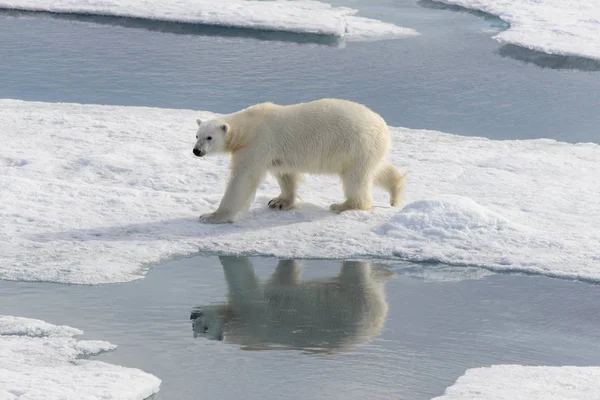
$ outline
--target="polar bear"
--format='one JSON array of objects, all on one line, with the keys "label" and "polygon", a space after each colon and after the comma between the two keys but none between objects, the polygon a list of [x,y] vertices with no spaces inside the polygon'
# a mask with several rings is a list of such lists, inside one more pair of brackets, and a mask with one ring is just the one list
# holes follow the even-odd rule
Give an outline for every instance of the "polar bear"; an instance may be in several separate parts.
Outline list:
[{"label": "polar bear", "polygon": [[369,210],[372,206],[372,191],[373,183],[389,192],[391,206],[399,206],[405,179],[395,166],[386,161],[390,147],[390,137],[387,125],[382,117],[365,106],[351,101],[335,99],[322,99],[310,102],[284,106],[271,103],[258,104],[237,112],[205,121],[197,120],[198,126],[193,154],[199,157],[211,154],[232,153],[231,175],[226,191],[216,211],[199,217],[203,222],[210,223],[232,222],[237,214],[248,209],[258,187],[268,171],[275,176],[282,192],[268,203],[270,208],[282,210],[292,209],[296,206],[297,192],[302,173],[340,175],[346,199],[342,204],[331,204],[330,209],[336,213],[351,209]]},{"label": "polar bear", "polygon": [[214,340],[221,340],[238,345],[247,350],[292,349],[321,352],[348,351],[355,349],[357,345],[368,342],[373,336],[378,335],[386,319],[388,307],[385,297],[384,284],[395,277],[394,273],[382,267],[364,262],[343,262],[339,276],[329,278],[300,281],[300,263],[292,260],[280,260],[270,279],[260,283],[255,274],[250,259],[246,257],[223,256],[219,258],[223,268],[229,290],[227,303],[198,307],[192,311],[191,318],[194,335]]}]

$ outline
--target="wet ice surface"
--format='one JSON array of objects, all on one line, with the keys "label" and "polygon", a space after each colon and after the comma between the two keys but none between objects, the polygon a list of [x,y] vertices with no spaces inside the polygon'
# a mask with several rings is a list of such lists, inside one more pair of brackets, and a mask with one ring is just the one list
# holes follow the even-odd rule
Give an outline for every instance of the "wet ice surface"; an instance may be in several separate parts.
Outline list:
[{"label": "wet ice surface", "polygon": [[[129,283],[94,286],[61,285],[40,283],[0,282],[0,314],[9,313],[77,327],[85,331],[84,339],[102,339],[118,345],[117,349],[93,359],[144,370],[163,379],[159,399],[192,398],[199,395],[229,399],[274,397],[296,399],[315,398],[429,399],[439,395],[469,368],[500,364],[589,366],[600,362],[600,331],[597,310],[598,285],[534,276],[494,274],[474,268],[449,268],[441,265],[381,264],[374,269],[384,276],[382,267],[398,275],[384,284],[387,312],[380,329],[375,323],[372,331],[357,330],[351,321],[340,331],[344,319],[337,319],[332,326],[323,325],[318,318],[301,321],[289,317],[299,313],[286,296],[271,296],[272,304],[281,305],[281,318],[270,318],[271,329],[279,329],[286,342],[274,343],[254,318],[242,319],[253,312],[250,308],[226,328],[223,341],[214,340],[202,331],[194,333],[190,316],[201,308],[205,311],[227,302],[231,293],[246,300],[249,307],[266,307],[246,280],[253,270],[261,283],[275,274],[278,261],[270,258],[242,259],[223,264],[215,257],[206,258],[198,256],[166,263],[156,268],[143,280]],[[343,268],[342,261],[304,261],[302,279],[335,278]],[[295,294],[305,309],[322,314],[334,309],[324,293],[309,289]],[[354,309],[350,316],[368,318],[375,306]],[[280,285],[292,275],[289,265],[279,277]],[[227,289],[226,272],[233,290]],[[286,344],[296,350],[283,350]]]}]

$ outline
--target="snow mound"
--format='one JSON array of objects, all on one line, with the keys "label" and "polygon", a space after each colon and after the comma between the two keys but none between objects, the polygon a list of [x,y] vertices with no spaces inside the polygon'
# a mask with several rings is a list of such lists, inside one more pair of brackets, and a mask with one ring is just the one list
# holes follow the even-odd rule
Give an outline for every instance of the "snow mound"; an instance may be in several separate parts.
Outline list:
[{"label": "snow mound", "polygon": [[77,341],[73,336],[83,334],[80,330],[64,326],[55,326],[40,320],[7,316],[0,316],[0,399],[47,400],[74,398],[81,400],[97,400],[120,399],[142,400],[158,392],[161,381],[157,378],[138,369],[126,368],[101,362],[87,360],[81,358],[112,350],[117,347],[105,341]]},{"label": "snow mound", "polygon": [[506,365],[494,365],[490,367],[470,369],[456,381],[454,385],[446,389],[444,395],[431,400],[516,400],[520,399],[535,400],[585,400],[596,399],[600,390],[600,367],[582,367],[566,366],[558,367],[536,366]]},{"label": "snow mound", "polygon": [[596,60],[600,60],[600,2],[596,0],[433,0],[446,4],[455,5],[496,15],[511,25],[509,29],[498,34],[494,38],[503,43],[508,43],[551,54],[582,57]]},{"label": "snow mound", "polygon": [[470,198],[459,196],[447,196],[441,199],[415,201],[405,206],[402,211],[393,217],[379,229],[380,233],[395,237],[404,237],[407,233],[423,235],[432,238],[457,238],[464,241],[472,232],[483,235],[512,227],[512,223],[500,215],[478,204]]},{"label": "snow mound", "polygon": [[358,10],[345,7],[334,7],[326,3],[312,0],[299,0],[293,1],[283,0],[261,1],[237,0],[178,0],[170,1],[148,0],[125,0],[116,2],[100,0],[0,0],[0,8],[33,11],[139,18],[173,22],[211,25],[240,28],[326,35],[345,37],[351,40],[380,39],[418,35],[416,31],[377,20],[355,16]]},{"label": "snow mound", "polygon": [[[388,221],[373,231],[389,239],[396,239],[399,245],[394,254],[405,259],[421,261],[440,261],[450,264],[473,265],[482,265],[482,260],[487,259],[483,264],[493,269],[503,269],[493,267],[494,263],[508,265],[512,264],[512,260],[519,257],[520,247],[542,250],[546,245],[547,239],[538,239],[544,235],[532,229],[512,222],[507,218],[479,204],[467,197],[455,195],[441,195],[434,199],[421,200],[408,204]],[[469,250],[477,253],[476,259],[469,255]],[[561,246],[557,240],[553,245]]]}]

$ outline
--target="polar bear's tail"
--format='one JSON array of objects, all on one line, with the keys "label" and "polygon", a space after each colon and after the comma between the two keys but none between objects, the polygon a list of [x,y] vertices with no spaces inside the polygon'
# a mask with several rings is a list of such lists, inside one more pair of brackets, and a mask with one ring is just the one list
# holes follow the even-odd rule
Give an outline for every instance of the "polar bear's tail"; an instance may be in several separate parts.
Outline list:
[{"label": "polar bear's tail", "polygon": [[375,185],[383,188],[389,192],[390,196],[390,203],[392,207],[397,207],[400,205],[402,193],[404,188],[405,182],[404,176],[392,163],[384,162],[376,173],[374,181]]}]

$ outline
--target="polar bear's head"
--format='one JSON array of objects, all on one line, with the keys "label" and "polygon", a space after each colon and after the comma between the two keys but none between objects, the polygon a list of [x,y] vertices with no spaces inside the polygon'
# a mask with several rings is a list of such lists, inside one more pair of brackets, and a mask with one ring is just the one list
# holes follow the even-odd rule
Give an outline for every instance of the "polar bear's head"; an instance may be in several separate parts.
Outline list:
[{"label": "polar bear's head", "polygon": [[224,326],[226,314],[226,305],[212,305],[214,306],[209,306],[198,308],[191,313],[190,318],[192,321],[192,326],[194,333],[194,337],[202,336],[214,340],[224,340]]},{"label": "polar bear's head", "polygon": [[226,151],[227,134],[229,130],[229,125],[223,121],[215,119],[204,122],[197,118],[198,129],[196,135],[196,143],[193,149],[193,154],[199,157],[209,154],[219,153]]}]

